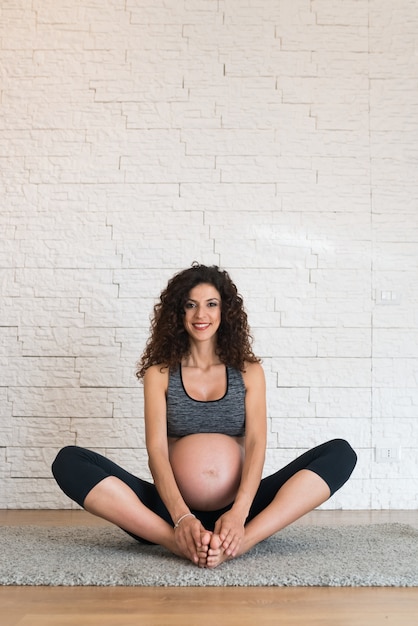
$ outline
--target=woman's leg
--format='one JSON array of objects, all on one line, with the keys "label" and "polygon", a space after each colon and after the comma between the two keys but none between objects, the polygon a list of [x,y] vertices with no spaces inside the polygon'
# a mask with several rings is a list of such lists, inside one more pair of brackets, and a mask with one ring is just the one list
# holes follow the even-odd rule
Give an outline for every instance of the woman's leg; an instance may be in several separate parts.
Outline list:
[{"label": "woman's leg", "polygon": [[[236,557],[246,552],[258,543],[292,523],[324,502],[347,481],[355,466],[357,457],[349,444],[345,440],[337,439],[321,445],[309,451],[276,473],[262,480],[252,505],[245,529],[245,535]],[[207,560],[207,567],[214,567],[230,556],[219,549],[219,540],[214,536]]]},{"label": "woman's leg", "polygon": [[165,520],[159,515],[146,506],[129,486],[119,478],[115,476],[108,476],[101,481],[89,492],[84,501],[84,509],[115,524],[140,541],[162,545],[172,552],[180,556],[186,556],[179,551],[175,539],[173,525]]},{"label": "woman's leg", "polygon": [[177,554],[171,518],[154,485],[131,474],[105,457],[95,452],[76,446],[67,446],[59,452],[52,466],[53,475],[64,492],[86,510],[115,524],[127,532],[137,540],[161,544]]}]

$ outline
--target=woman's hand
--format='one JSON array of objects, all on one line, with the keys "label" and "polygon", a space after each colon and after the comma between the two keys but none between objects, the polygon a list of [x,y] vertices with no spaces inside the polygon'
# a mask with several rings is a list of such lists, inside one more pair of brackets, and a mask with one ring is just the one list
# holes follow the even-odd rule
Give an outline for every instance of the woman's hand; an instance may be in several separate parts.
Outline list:
[{"label": "woman's hand", "polygon": [[215,525],[214,534],[219,536],[221,542],[221,546],[226,555],[234,557],[237,553],[245,532],[244,524],[245,520],[231,509],[221,516],[217,521]]},{"label": "woman's hand", "polygon": [[210,535],[204,528],[199,520],[192,515],[188,515],[178,523],[180,524],[174,529],[174,534],[177,546],[185,556],[195,564],[200,564],[207,559],[206,558],[210,537],[205,540],[205,534]]}]

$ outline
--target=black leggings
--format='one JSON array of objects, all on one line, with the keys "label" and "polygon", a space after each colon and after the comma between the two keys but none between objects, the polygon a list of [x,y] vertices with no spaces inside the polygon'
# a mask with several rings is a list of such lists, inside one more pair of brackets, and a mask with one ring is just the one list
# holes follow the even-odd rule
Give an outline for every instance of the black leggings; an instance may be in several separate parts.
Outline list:
[{"label": "black leggings", "polygon": [[[128,485],[135,493],[143,504],[173,526],[171,517],[153,484],[139,478],[128,472],[107,458],[93,451],[76,446],[67,446],[60,451],[52,465],[52,472],[58,484],[67,496],[83,507],[86,496],[100,481],[109,476],[115,476]],[[251,520],[270,504],[281,487],[300,470],[307,469],[316,473],[326,482],[332,495],[348,480],[355,466],[357,459],[356,453],[346,441],[341,439],[334,439],[310,450],[274,474],[262,479],[249,512],[247,522]],[[232,504],[216,511],[202,511],[191,509],[207,530],[213,530],[217,519],[226,511],[231,508]],[[128,533],[136,539],[148,543],[139,537]]]}]

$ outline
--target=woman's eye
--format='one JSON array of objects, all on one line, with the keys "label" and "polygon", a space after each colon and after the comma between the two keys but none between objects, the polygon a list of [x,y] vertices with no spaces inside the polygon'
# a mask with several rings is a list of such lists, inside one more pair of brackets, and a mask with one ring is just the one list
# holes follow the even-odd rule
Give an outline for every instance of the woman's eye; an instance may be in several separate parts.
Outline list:
[{"label": "woman's eye", "polygon": [[218,305],[218,303],[214,301],[215,302],[209,302],[208,306],[211,307],[217,307]]},{"label": "woman's eye", "polygon": [[195,304],[191,302],[187,302],[185,305],[185,309],[190,309],[194,308]]}]

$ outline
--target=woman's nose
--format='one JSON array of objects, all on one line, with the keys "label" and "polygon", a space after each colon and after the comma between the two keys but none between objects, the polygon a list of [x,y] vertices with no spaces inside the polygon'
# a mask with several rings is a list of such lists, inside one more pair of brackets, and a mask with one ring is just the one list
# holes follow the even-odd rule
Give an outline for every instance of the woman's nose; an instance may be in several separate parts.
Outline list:
[{"label": "woman's nose", "polygon": [[195,311],[195,317],[199,318],[203,317],[204,313],[203,307],[201,305],[197,305]]}]

